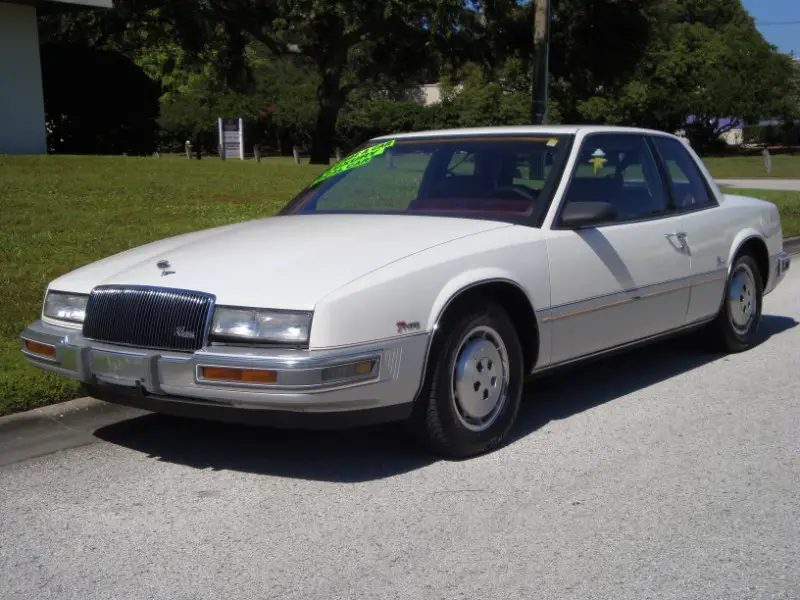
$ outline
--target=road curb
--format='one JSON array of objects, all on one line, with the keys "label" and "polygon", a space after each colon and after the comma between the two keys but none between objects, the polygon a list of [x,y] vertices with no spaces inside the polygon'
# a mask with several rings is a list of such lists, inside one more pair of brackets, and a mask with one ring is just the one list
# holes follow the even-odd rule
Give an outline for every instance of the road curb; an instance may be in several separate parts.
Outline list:
[{"label": "road curb", "polygon": [[16,436],[20,431],[47,428],[55,429],[66,428],[77,430],[86,430],[87,425],[95,424],[127,416],[135,416],[145,412],[125,406],[109,403],[89,397],[80,398],[0,417],[0,437],[5,438]]},{"label": "road curb", "polygon": [[85,397],[76,399],[33,409],[0,417],[0,435],[11,429],[15,429],[39,424],[43,422],[59,422],[67,418],[76,416],[80,413],[87,414],[103,411],[103,402],[92,398]]},{"label": "road curb", "polygon": [[70,448],[93,444],[99,440],[94,433],[99,429],[122,421],[139,417],[148,413],[144,411],[85,397],[6,416],[0,418],[0,467]]}]

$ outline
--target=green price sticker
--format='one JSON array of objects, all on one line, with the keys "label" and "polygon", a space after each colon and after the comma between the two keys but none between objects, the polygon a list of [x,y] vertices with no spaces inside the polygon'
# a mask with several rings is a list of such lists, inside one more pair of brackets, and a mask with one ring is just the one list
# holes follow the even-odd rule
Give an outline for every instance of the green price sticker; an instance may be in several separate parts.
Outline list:
[{"label": "green price sticker", "polygon": [[385,142],[368,147],[344,159],[336,164],[313,181],[311,187],[315,186],[331,177],[364,165],[370,162],[374,157],[382,155],[386,149],[395,145],[396,140],[390,140]]}]

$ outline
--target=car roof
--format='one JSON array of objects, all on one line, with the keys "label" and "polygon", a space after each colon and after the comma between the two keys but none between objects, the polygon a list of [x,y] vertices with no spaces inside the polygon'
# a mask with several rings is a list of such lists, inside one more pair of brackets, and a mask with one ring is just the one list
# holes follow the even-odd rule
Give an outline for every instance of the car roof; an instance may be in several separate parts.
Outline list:
[{"label": "car roof", "polygon": [[580,132],[589,133],[636,133],[652,135],[665,135],[675,137],[667,132],[631,127],[585,125],[561,125],[555,126],[544,125],[540,126],[524,125],[522,126],[504,126],[469,128],[459,128],[391,134],[373,138],[370,142],[379,142],[391,139],[410,139],[428,137],[452,137],[486,135],[575,135]]}]

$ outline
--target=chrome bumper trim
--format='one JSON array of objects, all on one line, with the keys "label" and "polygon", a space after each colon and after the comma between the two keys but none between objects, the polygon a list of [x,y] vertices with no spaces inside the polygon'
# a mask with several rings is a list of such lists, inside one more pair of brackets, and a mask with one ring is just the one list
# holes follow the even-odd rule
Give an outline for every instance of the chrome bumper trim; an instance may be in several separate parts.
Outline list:
[{"label": "chrome bumper trim", "polygon": [[[106,344],[84,338],[79,330],[60,327],[38,321],[28,326],[21,336],[22,349],[28,361],[37,367],[64,375],[89,385],[110,385],[122,390],[138,389],[149,395],[216,402],[231,406],[310,412],[352,410],[413,402],[420,386],[429,334],[423,333],[356,347],[324,350],[292,350],[226,346],[210,346],[192,353],[185,353],[140,349]],[[275,384],[254,384],[203,380],[199,375],[201,367],[216,367],[271,370],[278,374]],[[373,373],[350,381],[323,382],[323,370],[363,360],[377,360]],[[25,339],[56,347],[56,361],[36,356],[24,350]]]},{"label": "chrome bumper trim", "polygon": [[[350,387],[379,379],[382,352],[366,352],[368,353],[347,354],[335,359],[326,359],[322,364],[308,367],[304,365],[286,367],[284,362],[280,368],[269,367],[249,361],[225,359],[225,368],[239,368],[245,370],[273,370],[278,372],[277,382],[273,384],[267,384],[236,382],[227,382],[205,379],[202,374],[202,368],[222,366],[219,361],[201,359],[195,366],[195,380],[198,385],[233,387],[245,389],[265,390],[302,391],[306,390],[316,392],[339,387]],[[322,376],[324,371],[332,367],[347,365],[363,361],[375,361],[372,371],[367,375],[350,379],[324,382]]]}]

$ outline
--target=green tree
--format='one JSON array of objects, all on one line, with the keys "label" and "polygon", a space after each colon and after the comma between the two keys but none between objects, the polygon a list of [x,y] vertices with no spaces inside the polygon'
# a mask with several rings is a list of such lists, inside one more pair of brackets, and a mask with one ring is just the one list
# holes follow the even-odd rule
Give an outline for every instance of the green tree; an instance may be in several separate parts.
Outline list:
[{"label": "green tree", "polygon": [[253,83],[251,70],[247,68],[245,51],[250,41],[257,41],[280,59],[291,53],[298,53],[313,66],[319,78],[316,91],[317,111],[315,122],[312,163],[328,163],[338,116],[348,97],[358,87],[381,78],[409,83],[421,81],[423,75],[443,52],[453,57],[460,57],[477,48],[474,36],[484,26],[480,16],[483,5],[513,5],[512,1],[428,0],[193,0],[166,3],[161,0],[117,0],[114,9],[102,17],[94,13],[54,26],[61,34],[76,35],[76,23],[97,25],[96,43],[112,43],[128,48],[158,40],[174,41],[191,56],[200,57],[209,46],[216,48],[214,59],[226,74],[228,83],[240,91],[247,91]]},{"label": "green tree", "polygon": [[[290,53],[297,53],[313,65],[319,79],[316,91],[317,110],[312,151],[312,163],[327,163],[331,152],[337,119],[349,95],[357,88],[380,77],[402,80],[417,79],[426,64],[426,58],[436,49],[454,46],[474,24],[469,17],[476,12],[466,0],[274,0],[268,3],[261,0],[196,0],[157,8],[160,18],[168,22],[184,45],[221,30],[235,40],[242,37],[259,42],[276,57],[283,58]],[[235,65],[233,58],[243,46],[238,43],[225,46],[229,56],[226,62]],[[138,0],[120,0],[120,6],[141,7],[149,3]],[[212,33],[210,24],[217,24]]]},{"label": "green tree", "polygon": [[166,74],[159,68],[154,69],[154,78],[160,76],[174,84],[162,98],[162,109],[159,121],[162,131],[162,144],[173,150],[183,145],[185,139],[193,140],[214,129],[218,117],[245,117],[248,125],[246,132],[247,143],[257,143],[273,147],[280,153],[287,151],[293,144],[310,138],[313,131],[316,106],[314,95],[318,80],[314,70],[298,62],[276,59],[269,55],[260,44],[250,43],[245,51],[251,82],[245,92],[230,88],[212,69],[179,78]]},{"label": "green tree", "polygon": [[711,149],[718,141],[720,134],[745,121],[784,115],[792,110],[791,59],[779,53],[765,41],[738,0],[675,0],[664,7],[659,25],[633,76],[613,93],[603,89],[579,100],[576,105],[581,118],[588,121],[612,124],[628,124],[670,130],[685,129],[693,145],[702,150]]},{"label": "green tree", "polygon": [[461,127],[473,127],[499,125],[518,125],[530,123],[530,77],[519,69],[519,61],[512,59],[490,76],[476,65],[467,65],[459,71],[456,77],[444,82],[444,101],[458,117],[457,125]]},{"label": "green tree", "polygon": [[[579,122],[582,117],[578,104],[603,90],[611,95],[628,81],[638,67],[660,18],[663,0],[551,0],[550,65],[550,102],[559,109],[559,116],[566,122]],[[490,50],[481,50],[488,58],[480,63],[487,72],[487,80],[493,80],[498,71],[504,69],[510,57],[519,61],[520,69],[530,77],[534,67],[534,1],[526,0],[510,5],[504,2],[497,3],[493,10],[485,9],[488,19],[486,25],[489,38],[486,42]],[[552,116],[548,104],[548,121],[553,122]],[[528,79],[528,93],[532,88],[532,82]]]}]

